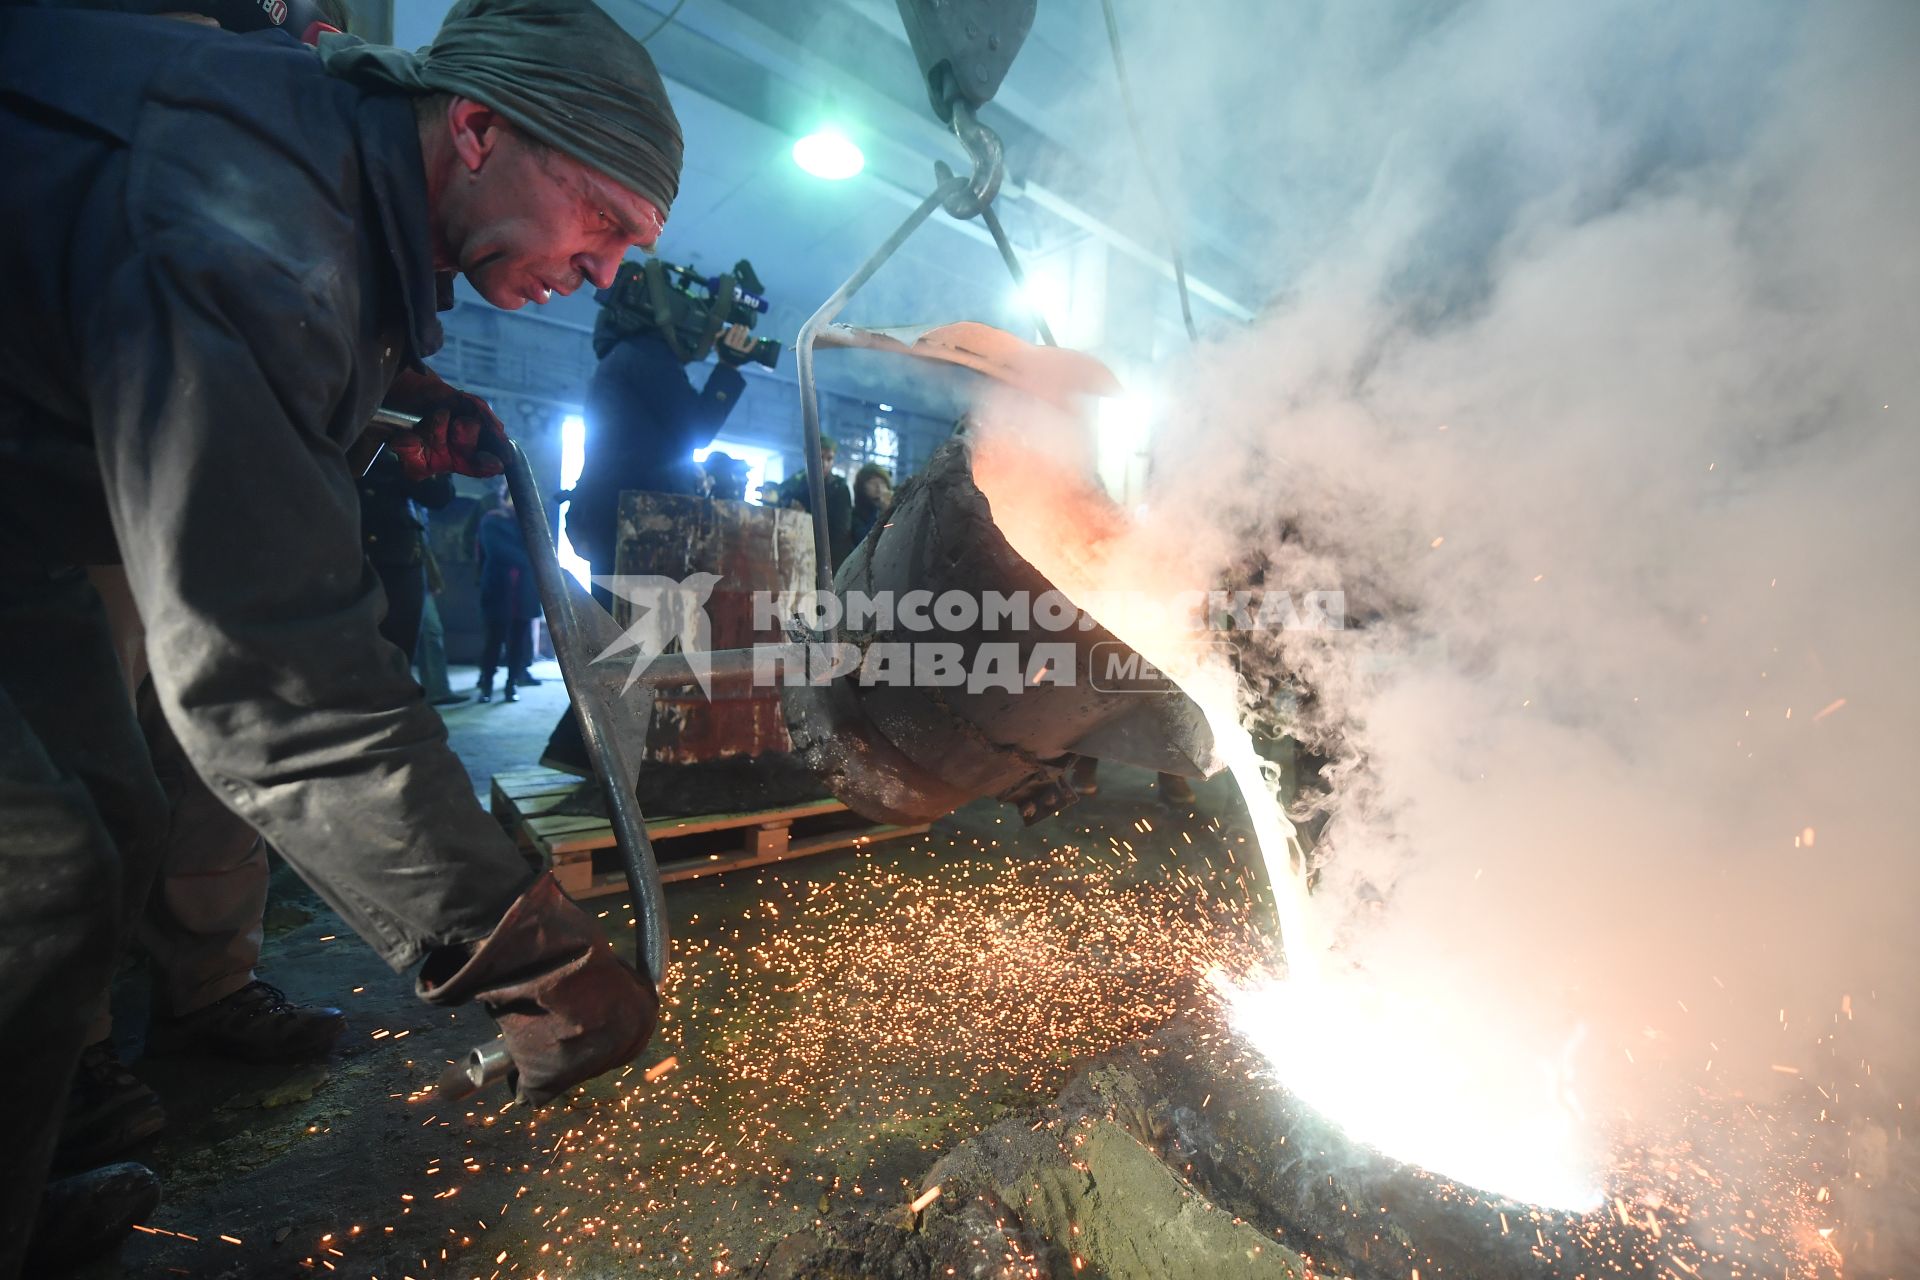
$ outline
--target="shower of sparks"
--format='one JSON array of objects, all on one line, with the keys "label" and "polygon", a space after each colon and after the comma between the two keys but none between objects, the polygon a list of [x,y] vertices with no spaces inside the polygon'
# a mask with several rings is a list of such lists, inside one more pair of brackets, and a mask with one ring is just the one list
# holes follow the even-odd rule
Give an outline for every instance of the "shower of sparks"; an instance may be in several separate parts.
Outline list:
[{"label": "shower of sparks", "polygon": [[[1565,1079],[1549,1064],[1499,1064],[1497,1046],[1464,1046],[1426,1010],[1366,989],[1323,958],[1305,902],[1305,861],[1227,697],[1201,693],[1247,811],[1233,827],[1141,821],[1039,855],[964,834],[861,855],[834,876],[769,871],[756,877],[758,900],[725,918],[695,917],[678,934],[660,1032],[646,1062],[545,1112],[497,1105],[428,1121],[465,1131],[469,1157],[435,1159],[397,1213],[459,1194],[463,1174],[475,1184],[474,1218],[403,1274],[478,1277],[624,1273],[727,1275],[750,1269],[766,1244],[848,1205],[928,1210],[941,1190],[921,1183],[940,1151],[1054,1093],[1089,1057],[1137,1041],[1181,1017],[1200,1024],[1201,1075],[1247,1081],[1283,1108],[1296,1099],[1313,1110],[1291,1137],[1299,1147],[1321,1126],[1430,1171],[1413,1175],[1483,1232],[1480,1246],[1515,1264],[1500,1275],[1821,1280],[1840,1274],[1833,1186],[1849,1134],[1836,1118],[1805,1124],[1797,1096],[1772,1108],[1703,1087],[1680,1127],[1647,1133],[1624,1117],[1576,1119]],[[1269,1224],[1322,1277],[1409,1273],[1368,1267]],[[1370,1202],[1339,1205],[1365,1248],[1387,1248],[1392,1234]],[[1040,1274],[1003,1239],[980,1257],[980,1274]],[[305,1263],[331,1273],[346,1241],[327,1237]],[[1420,1255],[1414,1275],[1481,1280]],[[1289,953],[1282,964],[1270,947],[1275,918]],[[1842,1087],[1805,1080],[1806,1099]],[[1072,516],[1050,488],[1045,509]],[[1063,586],[1072,573],[1041,564]]]},{"label": "shower of sparks", "polygon": [[[306,1264],[319,1274],[472,1277],[738,1273],[770,1242],[845,1206],[912,1206],[937,1155],[986,1126],[1051,1097],[1090,1056],[1137,1041],[1180,1017],[1198,1025],[1200,1079],[1241,1079],[1281,1104],[1288,1095],[1245,1040],[1231,1033],[1217,975],[1258,973],[1270,958],[1260,934],[1272,911],[1246,875],[1250,838],[1237,826],[1140,820],[1112,836],[1032,855],[964,834],[863,854],[831,876],[759,873],[755,901],[724,917],[695,917],[680,933],[660,1033],[646,1061],[544,1112],[474,1099],[463,1114],[420,1113],[466,1139],[429,1163],[388,1222],[321,1241]],[[1791,1170],[1816,1169],[1838,1126],[1809,1129],[1776,1112],[1701,1092],[1685,1133],[1648,1136],[1621,1122],[1611,1127],[1605,1203],[1583,1214],[1518,1203],[1424,1176],[1438,1198],[1483,1220],[1489,1249],[1502,1241],[1540,1275],[1821,1279],[1839,1271],[1829,1191]],[[433,1200],[472,1217],[403,1269],[368,1268],[357,1260]],[[1307,1239],[1285,1238],[1328,1280],[1355,1272]],[[1029,1275],[1028,1264],[999,1240],[981,1260],[988,1274]],[[1352,1063],[1350,1047],[1317,1032],[1310,1039],[1331,1064]],[[1756,1131],[1767,1139],[1761,1168],[1730,1164],[1730,1150],[1753,1151]],[[1355,1230],[1379,1231],[1376,1211],[1351,1206]],[[1422,1276],[1466,1280],[1459,1272],[1422,1260]]]},{"label": "shower of sparks", "polygon": [[[991,856],[961,840],[931,843],[896,866],[872,859],[835,880],[791,883],[767,877],[760,905],[744,911],[737,925],[691,942],[677,961],[659,1044],[683,1065],[657,1087],[624,1091],[589,1129],[576,1119],[556,1148],[561,1180],[604,1207],[577,1228],[646,1253],[678,1235],[661,1225],[699,1218],[715,1204],[797,1227],[819,1213],[822,1200],[909,1199],[937,1149],[1064,1085],[1076,1061],[1140,1037],[1203,1001],[1202,974],[1215,963],[1243,966],[1257,944],[1237,863],[1218,855],[1220,874],[1202,860],[1142,879],[1134,851],[1118,840],[1099,853],[1068,847],[1037,858]],[[930,875],[929,859],[949,864]]]},{"label": "shower of sparks", "polygon": [[[497,1173],[507,1135],[483,1131],[513,1124],[528,1140],[513,1196],[487,1217],[493,1235],[510,1226],[524,1242],[507,1250],[524,1274],[564,1274],[576,1255],[615,1255],[638,1272],[731,1274],[733,1249],[801,1227],[838,1204],[913,1202],[936,1153],[1010,1113],[1050,1098],[1089,1057],[1130,1042],[1213,1002],[1204,975],[1220,967],[1243,972],[1262,949],[1242,836],[1199,824],[1154,836],[1145,821],[1092,845],[1010,854],[997,841],[960,835],[917,842],[906,851],[870,850],[833,878],[757,876],[758,900],[727,920],[695,920],[679,931],[651,1064],[582,1090],[573,1105],[541,1113],[475,1108],[460,1118]],[[477,1233],[412,1273],[489,1276],[497,1246]],[[451,1172],[443,1160],[424,1171],[431,1184]]]}]

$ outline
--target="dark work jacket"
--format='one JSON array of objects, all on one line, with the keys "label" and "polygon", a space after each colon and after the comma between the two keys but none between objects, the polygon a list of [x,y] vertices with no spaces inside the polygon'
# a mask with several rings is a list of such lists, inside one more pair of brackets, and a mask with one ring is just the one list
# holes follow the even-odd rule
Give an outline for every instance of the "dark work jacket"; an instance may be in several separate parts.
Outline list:
[{"label": "dark work jacket", "polygon": [[599,573],[613,573],[613,542],[620,491],[694,492],[687,479],[698,475],[691,453],[710,444],[746,386],[740,371],[722,362],[714,365],[702,390],[696,393],[685,367],[660,335],[644,333],[626,336],[613,346],[595,368],[585,401],[586,445],[583,469],[568,512],[568,539]]},{"label": "dark work jacket", "polygon": [[377,634],[383,594],[362,553],[356,484],[344,457],[402,363],[430,355],[441,343],[422,157],[409,100],[364,92],[323,73],[312,53],[278,32],[244,37],[166,19],[0,7],[0,227],[0,573],[121,558],[143,618],[156,693],[189,759],[222,800],[257,828],[397,967],[433,946],[484,937],[530,878],[510,842],[474,801],[466,773],[396,650]]},{"label": "dark work jacket", "polygon": [[485,620],[502,625],[538,617],[541,610],[537,587],[525,542],[516,517],[502,508],[487,512],[478,522],[477,552],[480,563],[480,605]]}]

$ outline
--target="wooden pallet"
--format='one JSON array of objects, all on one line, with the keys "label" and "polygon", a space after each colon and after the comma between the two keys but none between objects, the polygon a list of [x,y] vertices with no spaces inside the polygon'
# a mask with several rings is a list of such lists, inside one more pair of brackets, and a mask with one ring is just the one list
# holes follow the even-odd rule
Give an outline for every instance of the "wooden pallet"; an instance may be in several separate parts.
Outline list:
[{"label": "wooden pallet", "polygon": [[[927,832],[928,825],[899,826],[868,821],[837,800],[829,798],[763,810],[652,819],[645,826],[666,883],[774,863],[796,857]],[[548,813],[578,787],[581,780],[563,772],[536,768],[494,775],[491,787],[491,811],[530,857],[551,868],[564,891],[577,899],[628,889],[610,824],[606,818]]]}]

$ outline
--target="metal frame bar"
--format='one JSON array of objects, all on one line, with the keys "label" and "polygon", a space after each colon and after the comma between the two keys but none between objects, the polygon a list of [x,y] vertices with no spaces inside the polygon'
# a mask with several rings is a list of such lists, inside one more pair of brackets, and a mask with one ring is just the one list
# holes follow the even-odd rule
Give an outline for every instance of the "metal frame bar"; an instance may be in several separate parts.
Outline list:
[{"label": "metal frame bar", "polygon": [[[794,345],[801,406],[816,559],[816,590],[829,593],[833,588],[833,569],[827,525],[824,461],[820,445],[820,411],[814,367],[814,346],[819,333],[834,320],[854,295],[939,206],[961,222],[980,216],[1024,297],[1025,274],[1011,243],[991,206],[1004,178],[1004,150],[1000,138],[963,102],[953,103],[951,127],[974,162],[971,175],[958,176],[943,161],[935,164],[937,185],[888,238],[806,321]],[[1043,314],[1028,300],[1037,329],[1046,346],[1058,346]]]},{"label": "metal frame bar", "polygon": [[[635,908],[635,962],[659,991],[664,983],[670,943],[662,879],[628,773],[637,777],[637,762],[627,762],[608,727],[601,722],[585,671],[593,659],[576,606],[605,611],[584,592],[570,590],[546,518],[545,504],[519,443],[510,441],[503,471],[531,564],[553,645],[596,777],[606,797],[612,829]],[[514,1065],[503,1041],[497,1040],[473,1048],[463,1062],[449,1067],[436,1086],[441,1101],[457,1101],[499,1080],[512,1080]],[[362,442],[349,455],[357,474],[365,474],[392,432],[417,428],[418,416],[384,408],[376,411]],[[661,667],[653,680],[635,681],[647,691],[635,714],[651,715],[651,689],[696,682],[692,668],[684,660]],[[728,651],[720,666],[728,678],[738,678],[744,651]]]},{"label": "metal frame bar", "polygon": [[816,587],[824,593],[833,590],[833,570],[827,526],[824,460],[820,445],[820,413],[813,365],[814,345],[819,332],[837,316],[851,298],[947,198],[966,183],[955,179],[942,183],[914,209],[889,238],[824,302],[801,328],[795,348],[808,470],[808,482],[816,555]]},{"label": "metal frame bar", "polygon": [[[583,628],[576,607],[601,608],[584,593],[570,590],[547,522],[545,505],[523,450],[511,440],[504,473],[528,553],[552,642],[596,777],[608,799],[609,815],[635,906],[635,960],[659,989],[664,979],[670,943],[662,882],[628,772],[627,763],[601,718],[584,673],[594,656],[582,642]],[[359,474],[369,468],[390,433],[417,428],[419,417],[383,407],[374,414],[365,439],[368,448],[356,448],[351,461]],[[663,658],[633,683],[647,690],[697,683],[696,674],[683,657],[674,662]],[[750,651],[715,652],[714,673],[727,680],[751,674]]]},{"label": "metal frame bar", "polygon": [[993,208],[989,204],[981,209],[980,214],[1031,313],[1037,331],[1044,345],[1054,347],[1059,345],[1044,314],[1036,301],[1027,293],[1025,272]]},{"label": "metal frame bar", "polygon": [[635,954],[657,989],[663,984],[668,959],[669,937],[662,881],[630,779],[591,700],[586,697],[582,672],[594,655],[581,647],[581,623],[575,613],[576,593],[569,591],[546,517],[545,506],[523,451],[513,442],[506,463],[506,478],[529,555],[555,653],[597,778],[606,797],[610,819],[633,898],[635,910]]}]

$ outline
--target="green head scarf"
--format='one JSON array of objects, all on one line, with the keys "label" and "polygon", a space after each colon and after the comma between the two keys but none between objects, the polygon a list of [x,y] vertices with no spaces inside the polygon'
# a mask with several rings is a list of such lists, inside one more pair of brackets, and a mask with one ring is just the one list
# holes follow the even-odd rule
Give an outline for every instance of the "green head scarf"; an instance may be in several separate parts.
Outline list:
[{"label": "green head scarf", "polygon": [[668,213],[677,190],[683,151],[682,135],[661,80],[646,49],[590,0],[461,0],[450,11],[432,44],[416,52],[366,43],[350,36],[324,36],[319,53],[328,72],[358,83],[398,88],[413,93],[447,92],[471,99],[498,111],[533,138],[571,156]]}]

